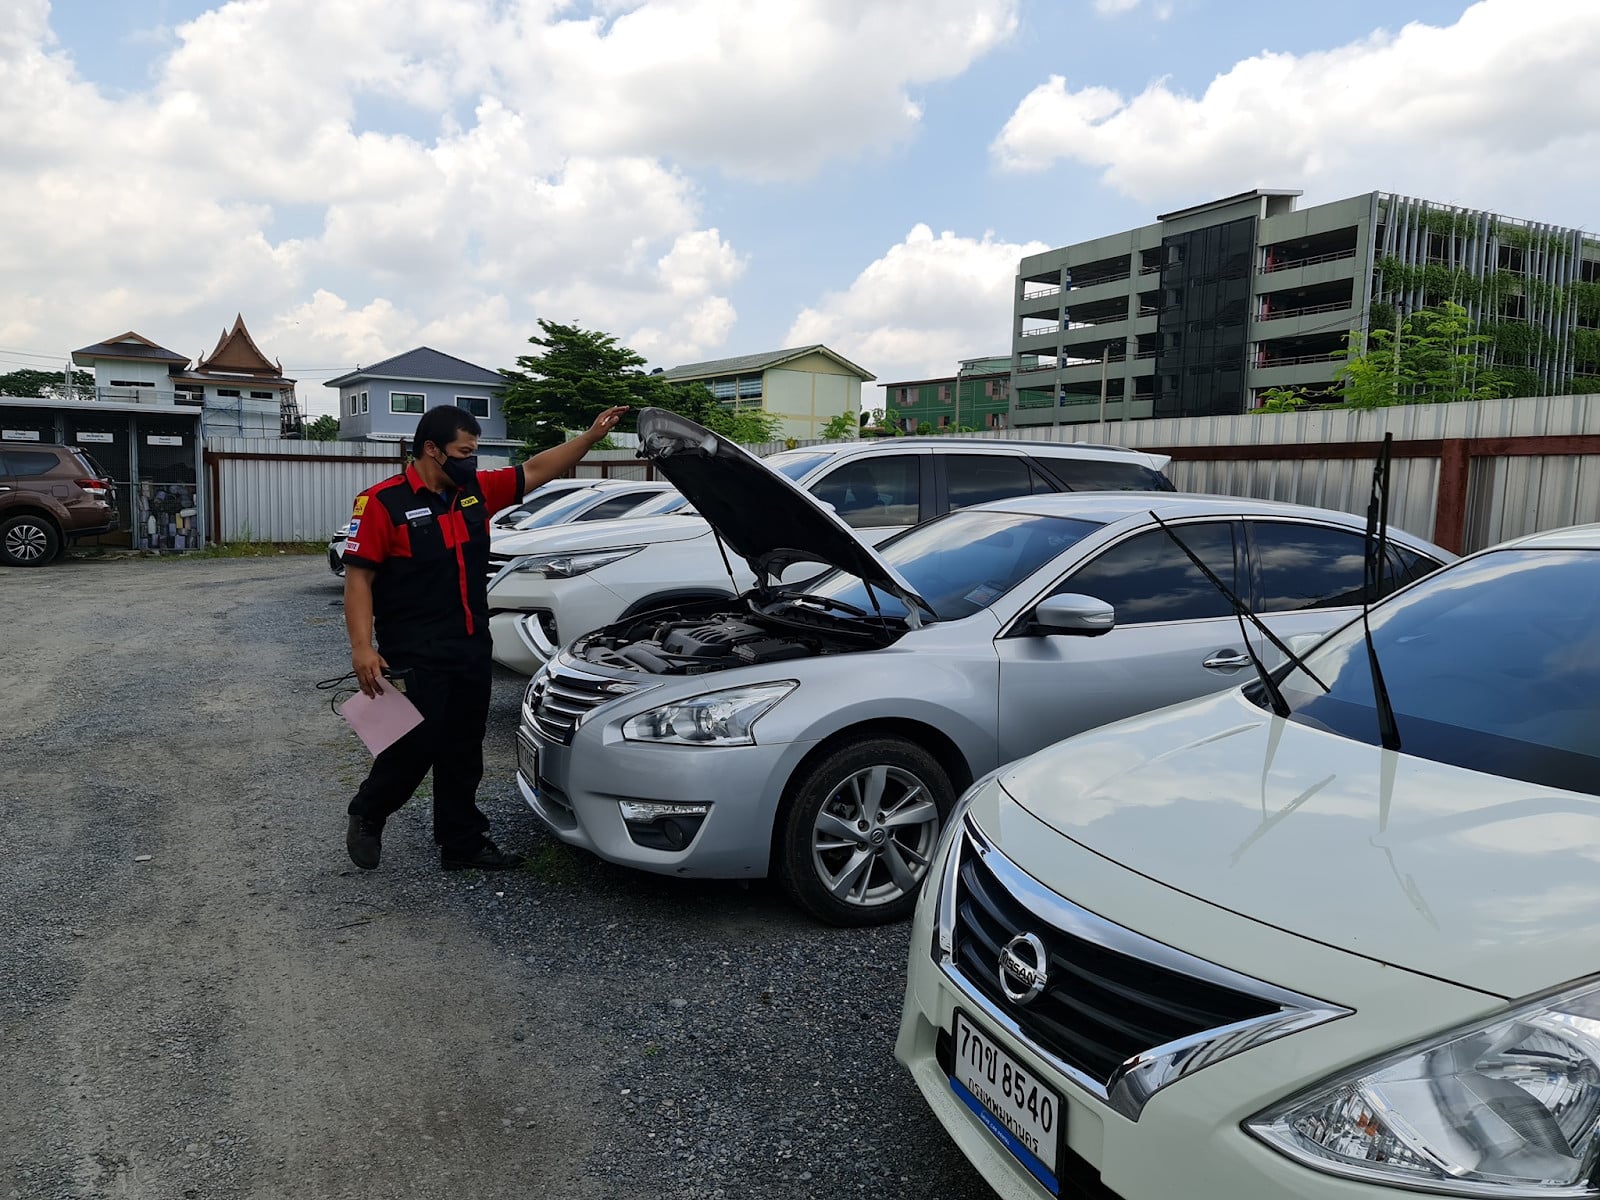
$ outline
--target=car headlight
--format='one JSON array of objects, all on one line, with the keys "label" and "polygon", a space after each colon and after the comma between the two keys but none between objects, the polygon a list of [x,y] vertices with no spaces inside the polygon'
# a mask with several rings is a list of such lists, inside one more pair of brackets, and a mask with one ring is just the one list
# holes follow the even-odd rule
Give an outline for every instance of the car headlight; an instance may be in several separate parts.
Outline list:
[{"label": "car headlight", "polygon": [[642,550],[644,546],[630,546],[591,551],[555,553],[524,556],[511,561],[508,571],[542,574],[547,578],[572,578],[624,559]]},{"label": "car headlight", "polygon": [[669,703],[632,717],[623,725],[622,734],[627,740],[688,745],[711,745],[726,746],[755,744],[752,729],[754,722],[797,686],[796,680],[716,691]]},{"label": "car headlight", "polygon": [[1248,1130],[1276,1149],[1309,1166],[1341,1176],[1462,1196],[1593,1196],[1600,1140],[1600,984],[1592,983],[1518,1007],[1500,1017],[1381,1060],[1292,1099],[1246,1122]]}]

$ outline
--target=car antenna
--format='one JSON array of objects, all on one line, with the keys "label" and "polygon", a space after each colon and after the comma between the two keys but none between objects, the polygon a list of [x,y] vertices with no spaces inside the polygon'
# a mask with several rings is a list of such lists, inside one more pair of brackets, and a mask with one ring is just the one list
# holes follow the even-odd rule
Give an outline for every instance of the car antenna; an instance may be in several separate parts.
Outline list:
[{"label": "car antenna", "polygon": [[1256,650],[1244,627],[1246,617],[1283,654],[1288,662],[1303,672],[1327,692],[1329,687],[1306,667],[1303,662],[1192,550],[1173,529],[1152,510],[1150,516],[1233,607],[1247,652],[1268,697],[1273,711],[1278,717],[1288,717],[1292,711],[1280,688]]},{"label": "car antenna", "polygon": [[1370,627],[1370,610],[1381,585],[1384,564],[1387,560],[1389,486],[1393,433],[1386,432],[1375,464],[1368,507],[1365,546],[1365,574],[1361,617],[1382,747],[1397,752],[1401,747],[1400,735]]}]

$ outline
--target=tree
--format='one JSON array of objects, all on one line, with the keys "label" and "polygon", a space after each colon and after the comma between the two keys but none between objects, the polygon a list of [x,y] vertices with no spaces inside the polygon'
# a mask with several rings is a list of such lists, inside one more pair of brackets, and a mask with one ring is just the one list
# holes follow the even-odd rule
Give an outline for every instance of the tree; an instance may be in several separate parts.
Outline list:
[{"label": "tree", "polygon": [[[63,373],[30,369],[20,369],[0,374],[0,395],[61,399],[64,388]],[[86,390],[92,395],[95,384],[93,373],[83,370],[72,370],[71,377],[73,388],[80,390]]]},{"label": "tree", "polygon": [[854,418],[848,413],[839,413],[829,420],[822,429],[822,438],[833,440],[850,440],[856,438],[863,425],[865,414],[861,414],[861,418]]},{"label": "tree", "polygon": [[524,440],[526,453],[534,453],[564,441],[569,430],[585,430],[602,410],[617,405],[630,405],[636,412],[625,418],[620,431],[631,431],[637,409],[652,406],[683,414],[735,442],[769,442],[778,436],[781,420],[761,409],[739,409],[720,403],[704,384],[669,381],[643,370],[645,359],[609,334],[539,319],[540,334],[528,340],[543,352],[519,357],[516,370],[501,369],[507,383],[502,404],[511,434]]},{"label": "tree", "polygon": [[1346,405],[1355,408],[1374,408],[1397,404],[1438,403],[1491,398],[1507,394],[1508,382],[1501,373],[1486,364],[1483,349],[1494,340],[1490,335],[1475,332],[1467,309],[1447,300],[1438,306],[1419,308],[1404,318],[1398,330],[1373,327],[1364,346],[1359,345],[1359,333],[1351,331],[1345,362],[1334,374],[1342,389]]},{"label": "tree", "polygon": [[883,409],[870,410],[866,415],[871,419],[863,423],[861,437],[893,437],[904,436],[905,432],[900,426],[900,413],[890,406]]},{"label": "tree", "polygon": [[305,426],[303,436],[305,440],[330,441],[337,440],[340,429],[338,418],[324,413],[311,421]]}]

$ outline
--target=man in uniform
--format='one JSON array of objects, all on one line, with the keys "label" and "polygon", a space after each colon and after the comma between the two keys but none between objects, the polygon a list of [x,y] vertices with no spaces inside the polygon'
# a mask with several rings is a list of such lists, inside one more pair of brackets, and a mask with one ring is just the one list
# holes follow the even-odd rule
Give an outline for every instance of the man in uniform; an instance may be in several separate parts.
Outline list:
[{"label": "man in uniform", "polygon": [[379,866],[383,825],[410,797],[431,768],[434,776],[433,831],[444,869],[503,869],[521,865],[521,857],[500,851],[488,836],[488,822],[474,800],[483,772],[483,743],[491,694],[492,663],[487,604],[490,516],[548,481],[569,472],[615,426],[627,408],[606,409],[585,434],[509,468],[477,471],[478,421],[465,409],[447,405],[433,408],[420,417],[412,443],[413,462],[402,472],[357,496],[345,550],[345,614],[353,667],[361,690],[370,696],[403,682],[405,695],[423,716],[423,723],[380,753],[348,807],[347,851],[358,868]]}]

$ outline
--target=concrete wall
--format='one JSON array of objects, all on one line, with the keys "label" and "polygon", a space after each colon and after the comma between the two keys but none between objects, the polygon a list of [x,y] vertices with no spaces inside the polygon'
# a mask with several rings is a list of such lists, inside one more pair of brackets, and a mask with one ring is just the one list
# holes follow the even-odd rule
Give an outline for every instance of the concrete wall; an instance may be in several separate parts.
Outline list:
[{"label": "concrete wall", "polygon": [[[805,439],[820,437],[825,424],[840,413],[859,413],[861,381],[822,355],[812,355],[793,364],[765,371],[763,386],[763,408],[782,419],[781,436]],[[833,368],[827,372],[810,365],[814,360]]]}]

